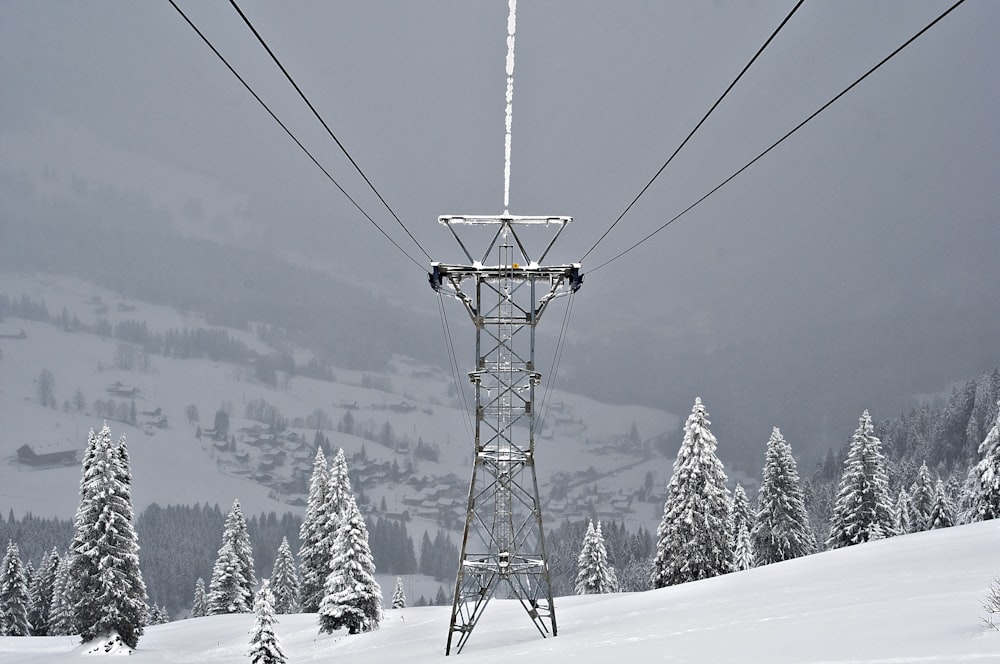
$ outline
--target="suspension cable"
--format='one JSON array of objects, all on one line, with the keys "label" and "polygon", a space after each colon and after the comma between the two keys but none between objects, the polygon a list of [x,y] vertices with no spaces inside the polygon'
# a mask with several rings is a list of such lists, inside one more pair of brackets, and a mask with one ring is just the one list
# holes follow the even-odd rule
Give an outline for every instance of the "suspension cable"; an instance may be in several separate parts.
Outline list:
[{"label": "suspension cable", "polygon": [[805,0],[799,0],[791,10],[749,61],[696,125],[678,146],[666,161],[632,200],[624,210],[582,257],[579,262],[583,262],[589,255],[607,236],[632,208],[640,198],[667,167],[729,93],[800,7]]},{"label": "suspension cable", "polygon": [[471,416],[463,384],[460,379],[460,372],[457,357],[454,346],[453,338],[448,320],[446,309],[443,303],[443,295],[438,292],[438,307],[447,349],[449,356],[449,366],[452,372],[459,398],[463,414],[462,421],[470,440],[474,439],[471,427]]},{"label": "suspension cable", "polygon": [[167,0],[170,4],[239,81],[272,118],[307,156],[370,223],[391,243],[424,273],[425,267],[397,243],[357,202],[337,181],[280,119],[212,43],[173,0]]},{"label": "suspension cable", "polygon": [[958,0],[940,15],[884,58],[852,83],[746,164],[679,213],[637,242],[608,260],[589,270],[590,275],[632,251],[669,226],[734,179],[741,174],[846,94],[948,15],[966,0]]},{"label": "suspension cable", "polygon": [[289,82],[348,160],[390,214],[404,231],[422,252],[428,260],[432,260],[430,255],[413,235],[361,168],[313,105],[290,74],[282,64],[249,19],[237,4],[235,0],[229,0],[232,6]]}]

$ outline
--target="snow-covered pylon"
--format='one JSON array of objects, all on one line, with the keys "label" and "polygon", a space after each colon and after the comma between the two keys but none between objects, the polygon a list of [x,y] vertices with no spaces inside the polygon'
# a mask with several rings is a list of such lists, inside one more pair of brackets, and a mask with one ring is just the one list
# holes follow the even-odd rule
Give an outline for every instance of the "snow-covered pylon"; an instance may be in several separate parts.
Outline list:
[{"label": "snow-covered pylon", "polygon": [[600,521],[595,529],[594,522],[590,521],[582,543],[581,551],[578,557],[578,571],[575,588],[577,594],[604,594],[618,591],[617,577],[614,570],[609,563]]},{"label": "snow-covered pylon", "polygon": [[324,597],[319,610],[320,631],[329,633],[345,627],[351,634],[378,629],[382,617],[381,589],[374,576],[375,566],[369,544],[367,527],[354,499],[351,495],[333,546],[333,557],[331,561],[331,570],[324,587]]},{"label": "snow-covered pylon", "polygon": [[816,544],[800,486],[796,463],[792,455],[790,446],[783,437],[779,429],[775,427],[767,444],[766,461],[762,473],[762,483],[759,491],[757,512],[751,534],[756,564],[761,565],[792,559],[815,552]]},{"label": "snow-covered pylon", "polygon": [[834,507],[830,533],[827,544],[832,549],[879,539],[896,534],[894,510],[888,491],[888,480],[879,438],[874,435],[874,430],[869,412],[865,410],[859,420],[859,425],[853,436]]},{"label": "snow-covered pylon", "polygon": [[697,398],[684,427],[685,434],[674,465],[662,519],[657,531],[657,549],[650,583],[656,588],[712,577],[731,572],[734,568],[732,499],[726,485],[727,479],[721,462],[716,455],[717,442],[709,427],[708,415],[700,398]]},{"label": "snow-covered pylon", "polygon": [[252,664],[286,664],[287,660],[279,641],[274,632],[273,625],[277,622],[273,606],[274,599],[270,590],[268,580],[264,579],[256,595],[254,603],[255,622],[250,642],[251,648],[248,655]]}]

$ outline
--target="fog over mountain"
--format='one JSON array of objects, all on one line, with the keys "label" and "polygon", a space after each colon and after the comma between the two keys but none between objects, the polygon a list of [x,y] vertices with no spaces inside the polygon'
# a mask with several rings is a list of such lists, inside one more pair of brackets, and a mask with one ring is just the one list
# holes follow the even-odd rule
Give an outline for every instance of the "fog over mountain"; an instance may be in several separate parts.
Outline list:
[{"label": "fog over mountain", "polygon": [[[778,425],[807,464],[848,438],[863,407],[886,419],[917,399],[994,368],[1000,357],[1000,310],[996,305],[1000,210],[996,165],[1000,147],[1000,89],[995,85],[1000,4],[968,1],[811,123],[694,210],[628,255],[590,273],[707,193],[944,11],[949,2],[894,0],[878,3],[807,2],[646,194],[583,264],[586,280],[575,301],[558,387],[615,402],[644,404],[683,414],[698,395],[708,404],[724,460],[756,473],[771,426]],[[0,268],[77,274],[137,298],[205,311],[220,323],[260,320],[301,330],[299,338],[343,365],[378,367],[395,351],[447,367],[436,302],[423,273],[374,229],[284,134],[167,3],[45,1],[0,3]],[[572,215],[575,219],[550,256],[555,263],[578,260],[648,181],[792,7],[792,2],[521,2],[517,25],[510,213]],[[251,2],[241,7],[411,232],[435,260],[458,261],[461,254],[436,215],[502,213],[506,2]],[[361,181],[227,3],[180,2],[181,7],[370,215],[423,266],[427,260]],[[446,301],[463,371],[471,361],[471,327],[457,304]],[[563,312],[554,308],[540,328],[541,369],[548,370]]]}]

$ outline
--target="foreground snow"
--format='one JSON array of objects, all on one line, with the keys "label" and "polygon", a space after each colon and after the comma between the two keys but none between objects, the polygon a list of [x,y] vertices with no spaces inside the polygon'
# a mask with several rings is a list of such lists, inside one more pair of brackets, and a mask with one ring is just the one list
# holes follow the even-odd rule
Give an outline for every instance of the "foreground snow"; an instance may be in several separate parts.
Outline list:
[{"label": "foreground snow", "polygon": [[[985,629],[980,623],[981,603],[992,578],[1000,573],[1000,521],[916,534],[831,552],[727,576],[646,593],[562,598],[556,602],[560,636],[541,640],[518,604],[495,600],[458,660],[464,662],[552,662],[663,661],[667,662],[818,663],[1000,662],[1000,633]],[[363,635],[319,635],[314,615],[281,616],[276,630],[290,662],[349,661],[356,664],[441,661],[450,609],[430,607],[388,611],[381,630]],[[149,628],[130,662],[245,662],[252,614],[186,620]],[[0,664],[91,661],[74,637],[18,638],[0,638]]]}]

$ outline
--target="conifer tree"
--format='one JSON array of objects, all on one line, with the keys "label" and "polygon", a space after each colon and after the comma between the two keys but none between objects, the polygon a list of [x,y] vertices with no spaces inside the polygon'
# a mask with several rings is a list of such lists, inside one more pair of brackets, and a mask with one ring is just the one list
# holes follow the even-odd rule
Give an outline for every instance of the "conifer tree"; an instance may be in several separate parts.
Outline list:
[{"label": "conifer tree", "polygon": [[198,577],[195,586],[191,615],[196,618],[208,615],[208,604],[205,589],[204,581],[202,577]]},{"label": "conifer tree", "polygon": [[910,489],[910,532],[920,532],[931,528],[929,519],[934,499],[934,484],[925,461],[919,469],[916,480]]},{"label": "conifer tree", "polygon": [[349,496],[347,507],[334,543],[331,570],[324,587],[324,597],[319,610],[320,631],[330,633],[341,628],[347,628],[351,634],[378,629],[381,618],[381,590],[374,577],[375,569],[374,560],[370,551],[366,524],[352,496]]},{"label": "conifer tree", "polygon": [[24,568],[20,556],[18,545],[9,540],[4,558],[0,564],[0,636],[29,636],[30,625],[28,620],[29,598],[29,591]]},{"label": "conifer tree", "polygon": [[75,633],[75,626],[73,618],[73,605],[71,599],[71,585],[69,581],[71,573],[72,561],[69,554],[61,557],[57,568],[49,617],[48,635],[69,635]]},{"label": "conifer tree", "polygon": [[274,632],[273,625],[277,622],[273,606],[274,600],[267,580],[265,579],[256,595],[254,603],[255,622],[250,642],[251,648],[248,654],[252,664],[285,664],[287,660],[279,641]]},{"label": "conifer tree", "polygon": [[231,542],[225,541],[219,551],[210,583],[210,592],[208,600],[208,612],[212,615],[249,612],[251,598],[243,571],[243,565]]},{"label": "conifer tree", "polygon": [[832,548],[839,548],[896,534],[892,507],[888,492],[888,481],[880,441],[875,435],[870,415],[866,409],[859,420],[859,425],[853,436],[834,507],[830,533],[827,545]]},{"label": "conifer tree", "polygon": [[762,473],[762,483],[759,491],[758,508],[751,536],[756,563],[762,565],[787,560],[814,553],[816,545],[801,491],[796,463],[792,455],[790,446],[784,439],[779,429],[775,427],[767,444],[766,461]]},{"label": "conifer tree", "polygon": [[736,571],[740,571],[751,569],[756,566],[756,561],[750,535],[747,529],[746,523],[739,521],[738,528],[735,539],[734,564]]},{"label": "conifer tree", "polygon": [[618,590],[615,576],[608,562],[607,552],[600,523],[596,526],[590,521],[582,543],[581,551],[578,557],[577,564],[578,571],[575,588],[576,594],[602,594],[614,592]]},{"label": "conifer tree", "polygon": [[895,506],[895,523],[897,532],[903,534],[911,532],[911,511],[910,498],[908,493],[904,487],[900,487],[900,491]]},{"label": "conifer tree", "polygon": [[970,469],[965,489],[965,500],[968,504],[966,520],[970,522],[989,520],[1000,516],[1000,402],[997,402],[997,415],[992,427],[978,448],[979,462]]},{"label": "conifer tree", "polygon": [[60,561],[60,557],[57,550],[53,548],[52,552],[43,558],[42,562],[34,581],[31,593],[31,606],[29,612],[29,620],[32,635],[41,636],[48,635],[50,614],[57,572]]},{"label": "conifer tree", "polygon": [[299,551],[300,571],[300,602],[302,611],[309,613],[317,612],[322,599],[323,586],[329,572],[330,554],[332,541],[327,541],[328,535],[326,509],[330,474],[322,448],[318,446],[309,487],[306,515],[301,526],[299,535],[301,543]]},{"label": "conifer tree", "polygon": [[949,495],[948,494],[942,481],[938,479],[936,484],[931,511],[928,519],[929,529],[945,528],[953,526],[956,524],[955,508]]},{"label": "conifer tree", "polygon": [[271,576],[271,584],[273,599],[273,607],[276,614],[289,614],[294,612],[298,604],[299,580],[287,537],[283,538],[276,557]]},{"label": "conifer tree", "polygon": [[656,588],[717,576],[733,570],[732,500],[726,487],[727,478],[722,465],[716,454],[717,441],[709,429],[710,421],[701,399],[697,398],[684,427],[685,434],[674,465],[663,516],[657,531],[657,549],[650,583]]},{"label": "conifer tree", "polygon": [[345,456],[343,449],[339,449],[330,467],[330,476],[326,499],[327,528],[331,540],[335,537],[341,522],[346,514],[349,505],[354,499]]},{"label": "conifer tree", "polygon": [[750,507],[748,498],[742,484],[737,483],[733,493],[733,520],[734,518],[733,533],[737,532],[741,523],[744,525],[748,533],[752,531],[754,523],[754,512]]},{"label": "conifer tree", "polygon": [[85,455],[84,476],[81,482],[81,502],[78,510],[72,547],[71,584],[75,628],[80,632],[82,641],[87,642],[101,635],[118,634],[127,646],[135,648],[146,621],[146,591],[138,561],[138,541],[133,524],[134,517],[131,499],[131,473],[125,437],[121,437],[117,446],[113,445],[109,428],[106,423]]},{"label": "conifer tree", "polygon": [[406,599],[402,579],[401,577],[397,576],[396,578],[394,590],[392,598],[391,609],[401,609],[406,608]]},{"label": "conifer tree", "polygon": [[247,608],[249,612],[254,596],[254,588],[257,584],[254,568],[254,559],[246,521],[238,499],[236,499],[227,517],[223,534],[223,541],[230,544],[239,561],[240,567],[240,572],[244,585]]}]

